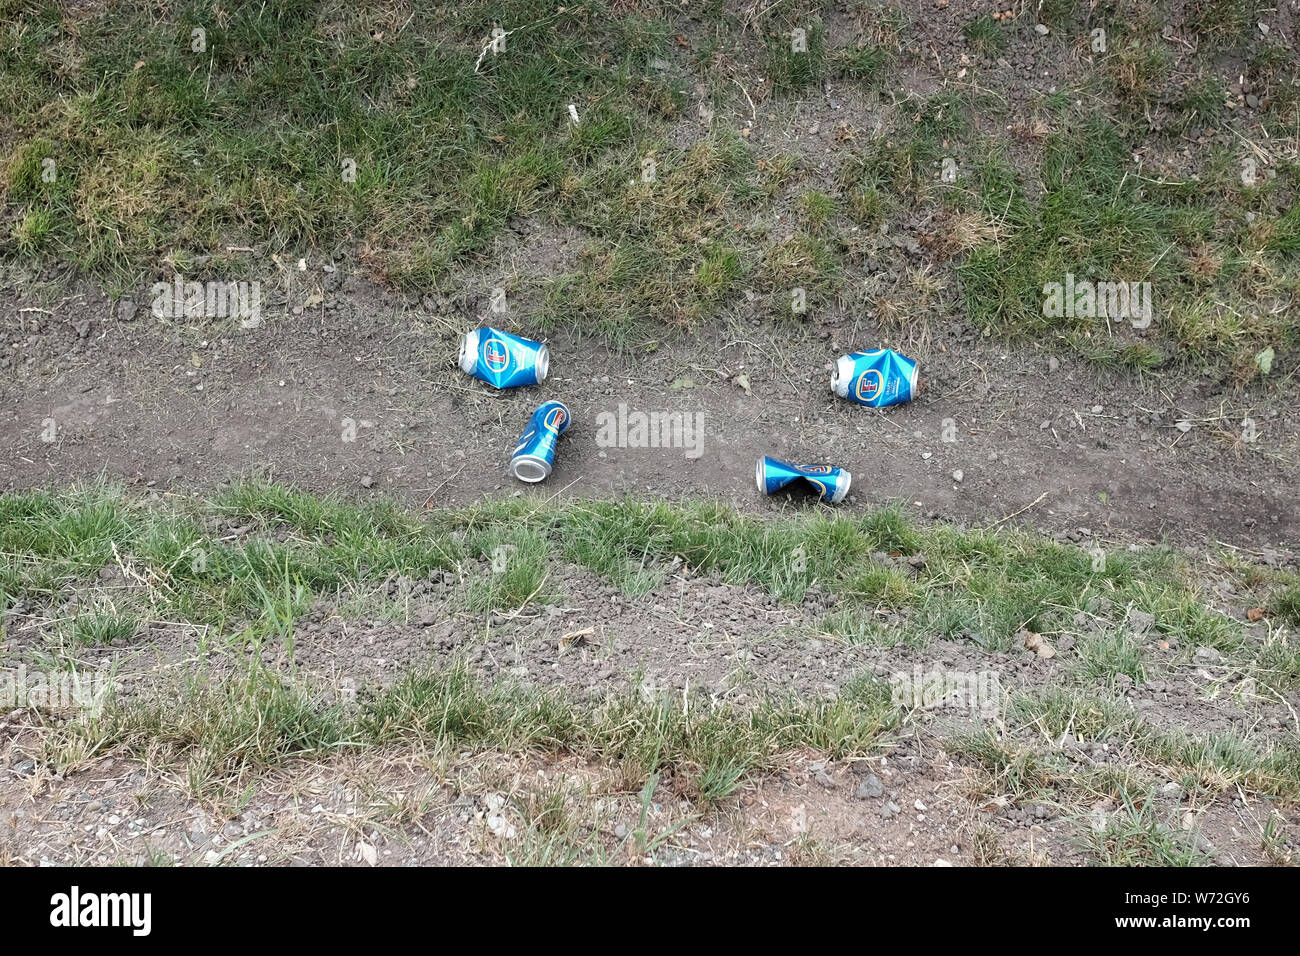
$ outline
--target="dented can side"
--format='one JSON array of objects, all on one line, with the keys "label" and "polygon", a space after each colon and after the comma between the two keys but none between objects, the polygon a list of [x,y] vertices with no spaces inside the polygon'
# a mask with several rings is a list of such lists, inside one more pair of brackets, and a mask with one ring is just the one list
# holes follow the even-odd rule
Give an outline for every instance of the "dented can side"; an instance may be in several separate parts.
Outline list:
[{"label": "dented can side", "polygon": [[471,330],[462,338],[458,360],[459,367],[467,373],[499,389],[538,384],[545,380],[549,370],[549,350],[545,344],[491,328]]},{"label": "dented can side", "polygon": [[852,480],[852,474],[844,469],[828,465],[798,465],[765,456],[757,460],[755,476],[758,489],[768,496],[801,480],[809,483],[818,493],[821,499],[830,503],[841,503],[848,494]]},{"label": "dented can side", "polygon": [[917,393],[919,368],[915,361],[891,349],[879,349],[871,351],[856,352],[839,357],[832,372],[831,390],[838,396],[862,405],[873,407],[882,407],[911,401]]}]

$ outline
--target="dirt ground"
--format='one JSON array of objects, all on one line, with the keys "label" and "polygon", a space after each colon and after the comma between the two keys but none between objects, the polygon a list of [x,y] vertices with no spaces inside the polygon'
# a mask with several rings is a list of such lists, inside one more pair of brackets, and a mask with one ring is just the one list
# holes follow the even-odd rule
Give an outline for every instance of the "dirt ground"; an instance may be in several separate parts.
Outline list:
[{"label": "dirt ground", "polygon": [[[1068,789],[1069,773],[1123,772],[1138,759],[1124,738],[1041,738],[1034,726],[1013,730],[1058,753],[1071,770],[1029,803],[950,742],[989,728],[1009,732],[1001,715],[910,709],[867,757],[833,762],[808,751],[784,755],[777,773],[756,774],[717,806],[696,808],[667,775],[647,795],[621,778],[618,768],[570,757],[392,749],[318,761],[294,761],[221,798],[194,789],[185,764],[89,753],[66,779],[41,760],[42,717],[15,710],[0,723],[0,850],[17,863],[399,864],[586,861],[666,864],[1073,865],[1091,862],[1083,838],[1125,808],[1103,789],[1087,807]],[[548,581],[554,602],[511,613],[470,611],[464,598],[477,579],[437,571],[426,581],[395,579],[378,592],[320,603],[296,622],[292,642],[264,644],[263,661],[325,701],[347,702],[361,689],[378,693],[413,668],[463,659],[478,679],[595,702],[613,694],[743,707],[755,697],[830,697],[853,681],[928,670],[995,672],[1002,692],[1015,695],[1054,686],[1079,688],[1071,636],[1056,635],[1057,656],[1046,660],[1023,649],[995,653],[964,640],[937,640],[920,649],[846,644],[824,634],[819,625],[833,603],[814,587],[798,605],[784,604],[763,590],[680,569],[643,597],[628,596],[584,570],[562,565]],[[1297,693],[1241,697],[1237,665],[1204,649],[1192,657],[1154,633],[1141,644],[1148,680],[1117,684],[1118,697],[1158,733],[1246,736],[1258,747],[1289,746],[1296,733]],[[1162,772],[1143,812],[1187,835],[1205,861],[1225,866],[1275,863],[1300,821],[1294,806],[1235,786],[1209,793],[1172,767]],[[80,668],[115,667],[119,701],[169,699],[190,682],[238,672],[245,659],[188,624],[159,621],[131,640],[79,651]],[[74,610],[20,600],[4,617],[7,661],[39,666],[50,624]],[[68,599],[85,607],[121,595],[132,583],[107,572]],[[1079,629],[1134,628],[1122,607],[1099,608]],[[1249,600],[1223,589],[1217,610],[1244,621]],[[1270,825],[1288,835],[1271,845],[1263,837]],[[1267,623],[1248,624],[1262,640]]]},{"label": "dirt ground", "polygon": [[[964,865],[974,859],[964,801],[944,797],[947,768],[928,759],[834,765],[805,759],[794,761],[789,771],[756,781],[723,810],[702,814],[664,784],[644,810],[637,794],[628,795],[607,769],[574,760],[525,759],[478,755],[473,761],[396,752],[297,769],[262,780],[243,811],[233,816],[185,799],[173,785],[140,765],[105,759],[88,770],[95,782],[29,779],[6,788],[0,807],[0,843],[22,843],[21,864],[148,862],[159,859],[191,864],[266,865],[461,865],[474,863],[592,861],[635,864],[651,857],[661,865],[767,865],[851,863],[874,865]],[[560,792],[578,805],[579,854],[547,858],[545,837],[520,838],[541,803]],[[1045,852],[1058,828],[1049,820],[1034,820],[1031,836]],[[875,772],[889,787],[879,798],[857,796],[865,775]],[[1013,833],[1023,824],[1007,819],[1005,828]]]},{"label": "dirt ground", "polygon": [[[498,393],[453,366],[460,334],[493,319],[527,335],[526,311],[503,323],[486,308],[491,286],[411,302],[349,275],[347,262],[326,273],[315,261],[274,304],[283,280],[265,281],[263,325],[244,330],[236,319],[165,325],[148,314],[148,300],[115,304],[95,288],[79,284],[56,301],[37,305],[23,276],[10,269],[3,310],[9,349],[0,376],[0,434],[9,453],[0,464],[0,487],[17,488],[103,476],[157,489],[211,487],[233,478],[262,475],[318,491],[394,496],[416,505],[456,504],[513,493],[585,496],[721,497],[746,510],[774,508],[753,487],[754,459],[765,454],[846,467],[855,475],[848,510],[899,502],[918,515],[985,525],[1010,519],[1052,531],[1190,543],[1213,539],[1256,551],[1291,548],[1300,536],[1300,511],[1293,502],[1300,429],[1292,415],[1298,387],[1292,375],[1243,392],[1210,380],[1109,374],[1068,355],[982,342],[953,315],[920,346],[884,340],[849,312],[765,324],[742,312],[721,316],[707,341],[668,341],[647,354],[612,354],[601,343],[561,331],[549,336],[552,372],[544,385]],[[917,401],[885,410],[862,409],[829,392],[829,364],[845,351],[893,344],[917,358],[930,383]],[[508,456],[532,409],[549,398],[566,401],[574,418],[548,483],[529,489],[508,476]],[[699,449],[600,447],[599,415],[618,416],[620,409],[704,416]],[[1255,441],[1243,440],[1243,420],[1255,422]]]},{"label": "dirt ground", "polygon": [[[774,513],[797,505],[756,491],[753,462],[762,455],[838,465],[854,473],[849,514],[896,502],[914,517],[979,526],[1019,523],[1073,541],[1237,548],[1254,562],[1293,566],[1300,551],[1300,381],[1287,367],[1241,388],[1225,377],[1106,371],[1065,348],[987,340],[967,322],[950,286],[905,334],[886,334],[852,290],[927,262],[928,220],[862,238],[840,296],[803,315],[773,315],[757,294],[728,305],[696,336],[649,328],[619,353],[591,333],[534,327],[547,280],[581,269],[582,236],[533,219],[513,222],[480,267],[459,272],[439,289],[404,295],[375,282],[362,254],[346,249],[259,262],[263,320],[156,318],[147,282],[116,299],[94,282],[54,268],[0,264],[0,490],[109,478],[138,489],[191,494],[254,475],[352,499],[387,497],[424,509],[513,496],[719,498],[746,512]],[[1027,807],[987,793],[968,759],[944,751],[953,721],[915,713],[866,760],[833,762],[794,752],[780,773],[755,776],[721,806],[701,813],[665,779],[644,800],[609,768],[566,757],[392,751],[294,763],[260,778],[233,806],[192,797],[180,767],[95,755],[66,780],[32,759],[38,733],[30,713],[0,715],[0,863],[400,864],[592,861],[762,865],[836,863],[936,865],[1086,863],[1077,811],[1045,802]],[[349,686],[384,686],[410,666],[464,655],[478,676],[595,700],[610,692],[682,693],[742,704],[751,694],[833,694],[851,677],[939,664],[962,671],[996,668],[1012,689],[1059,683],[1069,666],[1068,646],[1052,661],[938,640],[922,651],[846,645],[818,634],[828,603],[815,589],[801,605],[684,571],[636,599],[571,566],[554,581],[558,600],[513,618],[473,619],[452,578],[393,582],[384,599],[404,607],[398,620],[363,601],[350,616],[322,603],[296,625],[296,651],[276,661],[329,695]],[[1157,728],[1205,735],[1237,730],[1269,744],[1295,741],[1296,693],[1245,705],[1228,693],[1232,672],[1206,659],[1171,667],[1121,696]],[[797,158],[831,189],[844,131],[879,132],[886,113],[875,95],[832,88],[717,119]],[[1274,812],[1294,834],[1300,815],[1257,794],[1226,790],[1207,800],[1172,771],[1152,799],[1162,819],[1175,816],[1207,859],[1225,866],[1273,862],[1262,837]],[[1015,71],[1001,89],[1016,103],[1063,83],[1068,66],[1018,34],[996,63],[970,59],[960,17],[934,15],[948,3],[905,3],[936,62],[899,78],[898,89],[925,96],[966,71]],[[928,387],[913,403],[882,410],[857,407],[830,394],[830,367],[840,354],[890,345],[918,360]],[[455,367],[460,335],[486,324],[549,342],[552,374],[542,386],[498,392]],[[122,668],[128,697],[186,671],[199,636],[184,624],[154,623],[137,650],[93,649]],[[566,402],[573,418],[547,483],[523,486],[506,469],[512,448],[534,407],[550,398]],[[698,448],[607,447],[598,441],[602,416],[659,412],[702,417]],[[6,653],[36,654],[54,608],[17,602],[5,614]],[[1071,742],[1051,741],[1078,768],[1125,764],[1122,741]],[[790,233],[788,195],[761,213],[774,238]],[[683,148],[703,136],[692,110],[670,141]],[[1224,591],[1221,611],[1242,620],[1248,607]],[[1174,170],[1185,157],[1175,147],[1150,165]],[[587,642],[557,650],[563,635],[591,627]],[[1278,31],[1296,23],[1294,3],[1277,7]],[[504,314],[490,305],[496,287],[509,293]],[[1099,819],[1120,808],[1099,795]],[[87,590],[122,587],[109,575]],[[558,793],[562,822],[546,817]]]},{"label": "dirt ground", "polygon": [[[942,752],[914,744],[883,758],[849,764],[796,757],[785,772],[755,779],[723,808],[701,812],[664,782],[645,804],[605,768],[580,761],[476,755],[474,759],[396,752],[294,767],[260,780],[241,810],[217,810],[184,796],[176,781],[152,768],[107,757],[72,780],[24,777],[0,791],[0,845],[23,847],[9,862],[36,865],[175,863],[197,865],[444,865],[594,862],[672,865],[1075,865],[1086,862],[1078,837],[1077,820],[1046,804],[1004,811],[991,804],[974,811],[964,788],[965,774]],[[1258,837],[1270,811],[1257,803],[1225,797],[1188,811],[1198,847],[1222,865],[1266,865]],[[561,793],[567,798],[566,818],[549,826],[540,808]],[[1181,796],[1176,785],[1160,795],[1162,810],[1177,810]],[[867,780],[870,776],[882,785],[879,797]],[[1115,809],[1101,800],[1094,813]]]}]

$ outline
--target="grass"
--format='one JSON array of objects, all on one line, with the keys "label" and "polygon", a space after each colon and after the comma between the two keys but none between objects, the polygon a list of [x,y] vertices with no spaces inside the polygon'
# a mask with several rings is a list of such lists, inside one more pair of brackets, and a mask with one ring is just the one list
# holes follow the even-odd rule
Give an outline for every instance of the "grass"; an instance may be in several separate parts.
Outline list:
[{"label": "grass", "polygon": [[[970,769],[972,800],[1051,805],[1077,821],[1084,850],[1102,863],[1199,862],[1140,795],[1173,779],[1190,794],[1255,793],[1300,800],[1300,751],[1274,738],[1248,731],[1206,731],[1154,725],[1109,688],[1183,673],[1199,646],[1218,649],[1228,694],[1246,678],[1285,694],[1300,685],[1300,661],[1285,629],[1293,577],[1233,555],[1224,568],[1241,593],[1273,614],[1267,640],[1215,610],[1211,592],[1201,593],[1186,559],[1164,549],[1112,551],[1099,563],[1093,552],[1011,528],[985,530],[914,524],[900,510],[886,509],[851,518],[817,512],[771,519],[747,517],[716,503],[576,502],[560,505],[519,500],[416,515],[387,504],[357,505],[254,482],[231,487],[212,499],[132,498],[109,486],[0,494],[0,603],[54,608],[75,592],[82,609],[55,626],[64,654],[111,643],[128,654],[137,631],[154,621],[189,622],[204,629],[203,647],[227,647],[230,665],[66,719],[45,722],[40,760],[65,772],[107,752],[177,767],[191,795],[236,804],[253,779],[293,761],[323,761],[346,752],[409,748],[435,754],[491,752],[578,756],[612,770],[619,792],[665,790],[689,800],[697,813],[728,805],[745,783],[809,751],[837,759],[878,754],[902,717],[885,679],[859,674],[832,696],[760,695],[741,704],[718,704],[697,691],[694,697],[623,695],[581,701],[508,683],[483,685],[460,657],[414,669],[340,700],[255,652],[265,641],[286,645],[291,663],[296,620],[316,606],[438,572],[461,582],[469,611],[510,613],[563,597],[549,586],[557,562],[577,564],[633,595],[646,595],[684,569],[758,587],[795,604],[818,592],[830,598],[821,637],[880,647],[924,648],[941,637],[991,653],[1021,653],[1019,630],[1027,626],[1051,642],[1076,641],[1053,686],[1010,690],[997,720],[942,741]],[[519,862],[601,860],[604,852],[587,823],[542,794],[518,810],[523,836],[512,852]],[[105,564],[122,569],[133,586],[87,601]],[[643,858],[672,834],[632,828],[623,848]],[[1106,744],[1107,757],[1077,763],[1058,744],[1067,733],[1084,745]],[[1098,830],[1089,812],[1100,799],[1122,804]],[[1155,624],[1135,633],[1127,624],[1133,609],[1153,614]],[[1177,638],[1177,652],[1155,649],[1165,638]]]},{"label": "grass", "polygon": [[1102,828],[1086,828],[1085,844],[1100,865],[1129,867],[1136,866],[1191,866],[1206,865],[1211,862],[1210,856],[1199,849],[1188,834],[1158,818],[1152,800],[1136,800],[1126,792],[1122,794],[1123,808],[1120,812],[1110,815]]},{"label": "grass", "polygon": [[1090,683],[1099,680],[1109,683],[1118,675],[1124,675],[1134,683],[1141,683],[1146,677],[1140,648],[1134,638],[1123,630],[1117,629],[1100,634],[1088,636],[1080,641],[1077,650],[1079,661],[1078,673],[1081,680]]},{"label": "grass", "polygon": [[[142,265],[168,261],[183,269],[219,245],[332,246],[348,237],[369,244],[395,280],[419,285],[443,275],[449,262],[480,254],[510,217],[534,211],[603,156],[630,145],[633,127],[680,108],[673,90],[644,72],[649,58],[666,48],[667,26],[661,20],[615,14],[598,2],[583,2],[559,11],[535,0],[431,7],[410,21],[384,8],[366,12],[341,4],[238,5],[221,18],[187,4],[160,15],[124,6],[65,21],[57,3],[6,3],[5,53],[0,68],[14,108],[6,139],[23,129],[5,175],[6,202],[22,210],[22,243],[122,280]],[[478,58],[491,23],[509,24],[506,53]],[[197,22],[207,31],[205,51],[192,51],[189,32]],[[54,160],[58,173],[50,183],[38,176],[46,157]],[[578,126],[567,123],[569,103],[582,105]]]},{"label": "grass", "polygon": [[1172,67],[1173,57],[1163,40],[1152,37],[1143,39],[1133,38],[1121,41],[1118,47],[1106,61],[1107,71],[1117,102],[1125,109],[1138,116],[1149,107]]},{"label": "grass", "polygon": [[[373,276],[410,290],[448,287],[494,262],[520,222],[577,231],[580,254],[538,275],[536,325],[596,332],[618,348],[653,347],[665,332],[697,331],[732,306],[751,301],[771,316],[788,315],[796,287],[815,311],[852,301],[860,264],[877,256],[856,230],[899,229],[938,212],[924,267],[939,268],[946,293],[922,304],[902,294],[871,303],[883,324],[910,329],[937,313],[963,308],[977,328],[1007,339],[1047,338],[1102,364],[1150,372],[1187,364],[1215,367],[1241,382],[1260,375],[1253,356],[1272,346],[1283,368],[1300,335],[1287,307],[1300,284],[1293,136],[1297,61],[1276,36],[1257,36],[1258,5],[1202,0],[1187,12],[1204,52],[1188,53],[1163,37],[1156,17],[1108,11],[1108,47],[1078,63],[1059,92],[1028,104],[1048,134],[1010,137],[1009,99],[990,80],[925,96],[897,88],[906,71],[933,68],[915,24],[885,3],[851,4],[852,38],[841,37],[809,0],[738,12],[587,0],[561,9],[535,0],[486,0],[421,8],[408,17],[385,5],[239,4],[218,16],[192,3],[154,9],[117,5],[85,16],[47,0],[7,0],[0,77],[11,98],[0,128],[0,259],[23,262],[73,262],[120,292],[172,272],[223,279],[258,270],[269,256],[352,249]],[[1261,99],[1257,117],[1276,146],[1257,186],[1239,182],[1240,156],[1207,146],[1177,177],[1135,165],[1132,156],[1205,130],[1242,129],[1239,112],[1225,109],[1226,83],[1215,53],[1242,45]],[[772,111],[819,96],[825,83],[879,98],[884,129],[875,139],[844,123],[827,158],[785,154],[747,134]],[[1098,316],[1051,320],[1042,314],[1043,285],[1067,274],[1104,280],[1154,282],[1158,321],[1143,336]],[[981,16],[964,25],[965,41],[984,58],[1000,56],[1013,26]],[[1096,17],[1077,5],[1051,2],[1040,13],[1057,34],[1083,36]],[[503,52],[483,52],[493,23],[509,30]],[[956,161],[958,181],[939,183],[938,163]],[[195,24],[207,31],[204,50],[191,49]],[[776,228],[792,204],[796,229]]]},{"label": "grass", "polygon": [[887,685],[860,683],[834,699],[813,702],[772,700],[746,712],[704,705],[689,710],[679,702],[618,698],[591,706],[506,686],[483,687],[460,665],[408,673],[389,689],[352,710],[315,698],[254,664],[241,675],[219,682],[197,682],[176,699],[155,699],[118,706],[68,724],[46,742],[45,758],[60,767],[110,749],[141,757],[183,760],[192,791],[201,796],[230,795],[241,781],[294,760],[322,759],[347,750],[416,743],[434,752],[467,749],[579,754],[618,767],[628,786],[635,789],[657,774],[671,774],[679,791],[706,806],[731,794],[747,774],[779,765],[786,753],[809,748],[837,757],[863,754],[894,721]]},{"label": "grass", "polygon": [[496,526],[474,535],[466,542],[471,553],[476,553],[489,560],[489,569],[470,590],[469,604],[473,610],[518,609],[530,601],[546,604],[547,596],[542,593],[546,582],[550,545],[544,536],[530,529]]},{"label": "grass", "polygon": [[[1204,645],[1236,658],[1267,656],[1271,669],[1288,688],[1300,677],[1300,665],[1283,645],[1248,646],[1240,624],[1216,610],[1193,578],[1187,560],[1163,548],[1111,552],[1099,563],[1091,551],[1045,540],[1031,532],[914,525],[899,509],[884,509],[855,518],[817,514],[766,520],[743,516],[718,503],[584,502],[565,507],[518,500],[418,516],[386,504],[355,505],[270,483],[237,484],[212,500],[164,506],[130,499],[111,486],[96,485],[57,494],[42,491],[0,494],[0,593],[48,600],[120,560],[149,583],[143,608],[93,615],[78,629],[94,641],[126,636],[132,619],[173,615],[205,625],[247,629],[251,639],[289,638],[293,622],[315,599],[382,584],[400,576],[420,581],[436,570],[470,576],[470,609],[511,611],[550,600],[547,583],[554,560],[580,565],[636,597],[656,588],[677,565],[767,590],[782,600],[799,603],[812,590],[826,591],[843,604],[825,623],[829,634],[846,639],[921,645],[936,638],[966,640],[991,650],[1012,650],[1022,627],[1049,636],[1073,631],[1075,617],[1086,613],[1103,627],[1103,636],[1082,641],[1078,655],[1085,680],[1124,673],[1140,681],[1156,635],[1175,635],[1187,653]],[[1129,607],[1154,615],[1154,631],[1140,645],[1122,627]],[[1271,591],[1279,620],[1294,612],[1294,583],[1281,576]],[[894,615],[887,636],[860,622],[882,612]]]},{"label": "grass", "polygon": [[104,645],[111,644],[115,641],[126,641],[133,637],[138,627],[138,621],[134,615],[129,612],[120,611],[108,602],[94,606],[89,610],[78,613],[71,623],[71,639],[74,645]]},{"label": "grass", "polygon": [[835,74],[870,89],[877,89],[883,86],[889,77],[895,58],[891,51],[875,45],[861,44],[855,46],[837,49],[830,54],[832,68]]},{"label": "grass", "polygon": [[984,57],[995,58],[1006,49],[1006,35],[991,15],[986,14],[968,21],[961,32],[972,48]]},{"label": "grass", "polygon": [[1300,626],[1300,583],[1292,583],[1276,597],[1272,608],[1273,612],[1283,622],[1291,626]]},{"label": "grass", "polygon": [[[1220,196],[1244,193],[1240,184],[1169,180],[1143,175],[1131,165],[1129,140],[1122,128],[1101,117],[1069,110],[1060,116],[1061,130],[1048,135],[1042,151],[1042,197],[1032,202],[1022,180],[993,152],[974,170],[978,199],[960,194],[954,201],[964,208],[975,208],[998,225],[998,240],[976,244],[956,267],[968,313],[986,331],[1014,337],[1058,337],[1098,362],[1150,369],[1166,361],[1229,364],[1243,381],[1256,375],[1247,362],[1265,347],[1293,348],[1300,329],[1280,312],[1271,314],[1259,303],[1287,296],[1300,278],[1293,255],[1273,252],[1237,210],[1220,202]],[[1077,281],[1149,282],[1152,290],[1151,330],[1145,338],[1137,333],[1142,317],[1103,315],[1099,309],[1052,316],[1044,307],[1049,282],[1064,283],[1068,273]],[[1292,200],[1290,188],[1276,182],[1247,194],[1275,224],[1284,223]],[[1205,259],[1208,242],[1219,251]]]},{"label": "grass", "polygon": [[820,80],[825,73],[825,30],[819,20],[812,19],[779,33],[769,32],[766,44],[765,74],[769,79],[772,92],[778,96],[787,96],[799,93]]},{"label": "grass", "polygon": [[1190,6],[1189,25],[1216,48],[1232,48],[1253,37],[1259,35],[1256,26],[1268,6],[1258,0],[1196,0]]},{"label": "grass", "polygon": [[1130,770],[1144,775],[1135,781],[1149,783],[1159,776],[1185,779],[1213,794],[1240,786],[1252,791],[1278,794],[1292,800],[1300,796],[1300,751],[1289,745],[1261,745],[1237,732],[1195,733],[1181,729],[1166,730],[1154,727],[1123,701],[1056,688],[1014,696],[1009,712],[1017,727],[1032,728],[1033,734],[1057,741],[1068,732],[1078,740],[1108,742]]},{"label": "grass", "polygon": [[[1182,866],[1210,864],[1211,859],[1183,829],[1179,812],[1188,804],[1210,803],[1219,794],[1255,793],[1290,802],[1300,797],[1300,752],[1290,743],[1264,743],[1239,732],[1199,734],[1179,729],[1157,729],[1124,701],[1106,694],[1083,693],[1058,687],[1011,694],[1004,726],[987,726],[974,732],[948,737],[943,747],[976,771],[967,783],[968,796],[976,805],[1047,806],[1074,830],[1074,839],[1092,861],[1104,865]],[[1179,799],[1158,809],[1154,791],[1169,782],[1178,783]],[[1104,756],[1073,755],[1066,738],[1085,746],[1105,744]],[[1275,840],[1278,855],[1284,855],[1284,841]]]},{"label": "grass", "polygon": [[[569,204],[561,219],[592,237],[580,254],[581,270],[549,280],[539,324],[543,329],[559,325],[598,330],[616,344],[625,345],[629,332],[654,318],[679,327],[696,327],[720,303],[735,295],[752,267],[752,255],[734,238],[741,219],[774,184],[775,169],[760,170],[758,162],[735,133],[719,132],[681,152],[651,142],[570,183]],[[641,165],[647,157],[653,159],[653,180],[644,179],[650,167]],[[665,312],[664,302],[675,304]]]}]

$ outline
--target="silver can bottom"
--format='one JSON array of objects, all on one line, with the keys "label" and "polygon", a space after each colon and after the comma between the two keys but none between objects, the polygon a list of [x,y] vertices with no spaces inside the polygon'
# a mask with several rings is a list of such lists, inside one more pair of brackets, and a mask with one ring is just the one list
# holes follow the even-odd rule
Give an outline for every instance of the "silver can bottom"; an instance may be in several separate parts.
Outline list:
[{"label": "silver can bottom", "polygon": [[552,465],[544,459],[536,456],[522,455],[511,460],[511,470],[516,478],[527,483],[536,483],[545,480],[552,471]]}]

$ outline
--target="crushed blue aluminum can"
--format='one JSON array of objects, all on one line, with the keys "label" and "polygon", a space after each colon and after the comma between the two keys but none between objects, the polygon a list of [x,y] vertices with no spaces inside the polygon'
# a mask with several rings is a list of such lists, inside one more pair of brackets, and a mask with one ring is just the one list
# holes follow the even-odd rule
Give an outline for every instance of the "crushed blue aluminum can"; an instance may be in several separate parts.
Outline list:
[{"label": "crushed blue aluminum can", "polygon": [[832,503],[839,503],[847,496],[853,476],[846,470],[828,465],[796,465],[766,456],[758,459],[756,467],[756,482],[760,491],[770,495],[801,480],[809,483],[818,493],[822,500]]},{"label": "crushed blue aluminum can", "polygon": [[462,370],[499,389],[538,384],[545,380],[549,367],[549,351],[545,344],[527,339],[491,328],[483,328],[468,332],[461,341],[458,363]]},{"label": "crushed blue aluminum can", "polygon": [[537,408],[530,419],[513,452],[511,462],[512,473],[520,480],[531,483],[543,481],[552,472],[558,439],[568,428],[570,420],[569,410],[562,402],[548,401]]},{"label": "crushed blue aluminum can", "polygon": [[918,385],[918,367],[916,362],[891,349],[879,349],[874,351],[856,352],[842,356],[837,361],[831,379],[831,390],[838,396],[865,406],[882,407],[907,402],[916,396]]}]

